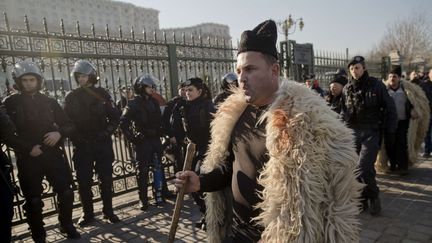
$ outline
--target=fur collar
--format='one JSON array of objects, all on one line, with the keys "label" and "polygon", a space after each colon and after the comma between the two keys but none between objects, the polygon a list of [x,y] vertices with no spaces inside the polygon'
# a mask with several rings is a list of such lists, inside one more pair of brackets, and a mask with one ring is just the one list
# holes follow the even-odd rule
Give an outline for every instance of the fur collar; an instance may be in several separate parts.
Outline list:
[{"label": "fur collar", "polygon": [[[354,149],[352,132],[339,121],[336,114],[326,105],[324,100],[303,85],[289,81],[283,81],[278,91],[274,101],[263,116],[267,119],[266,132],[266,145],[270,157],[257,181],[265,189],[260,193],[263,201],[258,205],[263,211],[255,220],[265,228],[262,237],[265,242],[355,242],[359,240],[359,222],[357,218],[361,185],[356,179],[356,165],[358,157]],[[247,105],[241,91],[237,89],[219,108],[212,123],[212,137],[208,152],[201,169],[205,173],[224,165],[232,131],[237,121]],[[230,188],[222,191],[206,193],[207,212],[206,217],[208,238],[210,242],[221,242],[224,235],[229,234],[229,220],[232,215]]]}]

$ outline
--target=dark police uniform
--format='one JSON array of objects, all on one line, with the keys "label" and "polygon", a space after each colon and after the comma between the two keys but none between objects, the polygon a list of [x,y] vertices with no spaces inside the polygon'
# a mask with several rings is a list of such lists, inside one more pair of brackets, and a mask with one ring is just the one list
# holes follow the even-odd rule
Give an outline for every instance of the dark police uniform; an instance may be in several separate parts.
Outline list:
[{"label": "dark police uniform", "polygon": [[[182,118],[187,138],[192,142],[196,144],[196,152],[192,164],[192,169],[198,174],[200,174],[200,169],[201,163],[207,150],[210,140],[210,125],[212,118],[212,113],[216,112],[214,105],[211,100],[206,98],[201,95],[201,96],[191,101],[187,101],[181,109]],[[205,214],[206,208],[202,193],[192,193],[193,198],[198,206],[201,213]],[[204,222],[202,219],[202,222],[197,224],[198,227],[203,227]]]},{"label": "dark police uniform", "polygon": [[139,197],[142,204],[141,207],[142,210],[147,210],[148,206],[148,186],[150,165],[154,170],[153,190],[156,203],[160,206],[164,201],[162,191],[167,191],[166,181],[163,174],[161,166],[161,162],[162,146],[160,138],[162,134],[162,116],[158,101],[145,92],[145,88],[152,87],[154,84],[153,77],[147,74],[138,77],[135,81],[134,87],[136,95],[133,99],[129,101],[127,105],[124,109],[120,121],[120,127],[125,136],[135,147],[135,158]]},{"label": "dark police uniform", "polygon": [[[11,178],[12,165],[3,150],[0,150],[0,211],[2,216],[0,218],[0,238],[7,242],[11,242],[11,234],[13,211],[13,200],[14,192],[12,183]],[[0,142],[10,141],[10,139],[14,137],[15,127],[7,115],[6,110],[2,107],[0,107]]]},{"label": "dark police uniform", "polygon": [[99,187],[103,204],[103,215],[112,222],[117,222],[118,218],[114,215],[112,205],[112,194],[113,177],[112,179],[114,155],[111,136],[118,126],[120,114],[114,106],[110,96],[103,88],[91,86],[92,87],[80,87],[72,91],[66,96],[64,109],[76,127],[76,130],[71,137],[74,146],[73,159],[76,171],[79,188],[79,192],[83,209],[83,221],[88,221],[94,218],[93,204],[92,200],[93,168],[97,174],[100,183]]},{"label": "dark police uniform", "polygon": [[374,166],[375,160],[380,147],[381,135],[383,131],[387,139],[394,139],[397,123],[397,117],[395,105],[392,99],[388,94],[385,85],[377,79],[368,75],[367,70],[359,80],[351,79],[348,84],[344,87],[342,94],[341,116],[349,127],[353,129],[355,134],[355,143],[357,152],[360,156],[359,161],[359,166],[360,170],[359,179],[367,185],[363,191],[362,195],[365,209],[367,206],[367,200],[370,199],[372,203],[378,199],[379,189],[376,183],[376,172]]},{"label": "dark police uniform", "polygon": [[[148,189],[149,174],[150,166],[155,162],[160,163],[161,159],[162,146],[160,141],[161,129],[161,112],[157,100],[149,96],[144,96],[137,95],[128,103],[123,112],[121,119],[120,126],[126,138],[134,144],[136,154],[135,158],[139,195],[142,205],[142,209],[145,210],[148,206],[148,197],[147,193]],[[156,203],[161,203],[163,199],[159,195],[155,195]],[[155,192],[160,190],[162,188],[155,188]],[[155,161],[154,156],[157,156]]]},{"label": "dark police uniform", "polygon": [[162,118],[162,126],[164,134],[171,138],[175,138],[177,143],[178,144],[171,144],[172,151],[175,157],[175,172],[182,170],[183,166],[183,154],[182,150],[184,150],[185,144],[184,145],[185,134],[181,117],[180,111],[180,107],[183,107],[186,101],[182,96],[176,96],[168,102],[164,110]]},{"label": "dark police uniform", "polygon": [[[44,135],[49,132],[57,131],[64,137],[69,135],[73,129],[72,125],[57,102],[53,99],[39,93],[31,94],[22,93],[9,96],[5,100],[5,106],[10,117],[14,123],[17,129],[18,143],[10,144],[15,150],[17,157],[18,176],[23,194],[26,201],[24,207],[29,225],[32,232],[32,236],[35,241],[41,241],[47,236],[43,227],[42,214],[43,203],[41,197],[43,190],[42,181],[45,176],[52,186],[54,191],[58,194],[59,220],[60,224],[64,227],[73,227],[72,220],[72,211],[74,195],[71,185],[72,181],[70,171],[63,156],[63,152],[61,148],[63,141],[62,139],[53,147],[43,146]],[[38,144],[42,146],[43,153],[35,158],[29,155],[33,147]]]},{"label": "dark police uniform", "polygon": [[[55,144],[51,146],[44,143],[45,137],[49,132],[58,132],[62,138],[70,135],[73,130],[73,125],[67,118],[57,101],[38,92],[42,86],[42,75],[40,69],[35,63],[27,61],[14,64],[13,77],[18,88],[21,92],[7,97],[4,102],[5,107],[9,116],[16,128],[16,135],[5,141],[14,149],[17,160],[18,175],[22,192],[26,202],[23,207],[28,221],[34,242],[45,242],[46,235],[42,216],[43,202],[41,196],[43,192],[42,179],[46,178],[57,194],[58,210],[58,217],[61,232],[66,233],[68,238],[76,239],[80,237],[72,222],[72,213],[74,196],[72,188],[72,177],[69,166],[62,150],[63,140],[61,139]],[[37,85],[33,91],[31,85],[26,88],[22,83],[22,77],[36,77]],[[41,154],[37,156],[29,155],[36,146],[40,146]],[[27,84],[32,84],[32,80],[27,78]],[[52,139],[51,134],[48,135]]]}]

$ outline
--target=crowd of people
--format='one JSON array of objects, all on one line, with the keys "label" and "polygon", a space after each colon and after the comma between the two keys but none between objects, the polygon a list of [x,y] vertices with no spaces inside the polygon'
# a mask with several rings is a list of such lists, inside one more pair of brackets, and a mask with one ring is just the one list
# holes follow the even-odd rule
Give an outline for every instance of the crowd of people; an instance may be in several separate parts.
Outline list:
[{"label": "crowd of people", "polygon": [[[99,81],[96,67],[87,60],[77,60],[70,74],[78,87],[67,94],[63,107],[55,100],[41,93],[43,75],[37,64],[28,60],[16,63],[13,70],[13,76],[18,92],[5,98],[0,110],[0,140],[14,150],[21,190],[25,200],[24,209],[33,240],[37,242],[45,242],[46,234],[43,221],[42,180],[47,179],[57,196],[59,228],[70,239],[81,238],[75,227],[87,227],[95,218],[92,193],[93,175],[97,175],[104,219],[113,224],[120,221],[113,209],[113,165],[114,157],[112,136],[119,130],[132,148],[141,210],[146,211],[150,206],[148,193],[149,171],[153,172],[153,197],[156,206],[162,206],[166,199],[176,196],[168,188],[161,160],[164,149],[169,149],[175,164],[175,186],[191,194],[203,217],[195,225],[207,231],[209,242],[355,242],[359,240],[359,213],[368,211],[371,215],[378,215],[382,209],[376,179],[376,170],[403,176],[409,174],[409,165],[415,163],[421,144],[425,143],[423,157],[428,158],[431,152],[432,68],[426,78],[412,71],[409,80],[403,80],[400,66],[394,66],[384,81],[369,76],[365,58],[356,55],[347,65],[349,77],[344,68],[338,69],[331,80],[328,94],[320,87],[317,79],[312,75],[305,77],[305,84],[280,79],[280,69],[276,47],[277,34],[275,21],[267,20],[253,29],[243,32],[238,49],[236,72],[225,74],[221,80],[221,92],[213,99],[205,82],[200,77],[192,77],[178,84],[178,94],[167,102],[156,92],[158,80],[150,74],[142,74],[135,79],[132,87],[121,87],[122,98],[115,104],[107,90],[96,86]],[[6,155],[1,153],[1,172],[2,177],[0,233],[9,242],[11,238],[12,202],[15,191],[10,177],[12,166]],[[74,147],[72,159],[77,178],[82,214],[75,226],[72,220],[74,196],[73,179],[64,148],[64,138],[69,138]],[[191,171],[182,171],[186,143],[197,144]]]}]

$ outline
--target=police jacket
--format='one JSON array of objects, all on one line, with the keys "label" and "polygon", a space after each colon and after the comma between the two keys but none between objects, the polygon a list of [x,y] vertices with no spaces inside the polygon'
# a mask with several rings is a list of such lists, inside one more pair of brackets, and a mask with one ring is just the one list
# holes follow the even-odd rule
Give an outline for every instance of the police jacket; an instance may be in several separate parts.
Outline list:
[{"label": "police jacket", "polygon": [[[59,105],[55,100],[38,92],[34,94],[23,94],[25,93],[14,94],[7,97],[4,102],[8,114],[16,128],[16,132],[17,138],[7,144],[15,149],[18,154],[28,155],[34,145],[42,145],[42,150],[44,149],[43,142],[45,133],[56,131],[60,133],[63,138],[71,135],[73,131],[73,125]],[[60,139],[58,146],[63,142]]]},{"label": "police jacket", "polygon": [[117,128],[119,121],[120,114],[114,105],[109,94],[102,87],[90,87],[80,87],[70,92],[65,98],[65,111],[76,127],[76,130],[72,137],[73,142],[93,141],[103,137],[109,137]]},{"label": "police jacket", "polygon": [[183,128],[182,118],[180,112],[180,107],[183,107],[186,102],[185,98],[184,98],[180,96],[176,96],[168,102],[164,110],[162,120],[164,121],[162,122],[163,132],[170,138],[174,137],[177,139],[184,139],[185,135]]},{"label": "police jacket", "polygon": [[210,123],[212,119],[212,114],[216,112],[214,105],[211,100],[205,98],[201,96],[196,99],[192,101],[187,101],[181,109],[182,119],[187,138],[197,145],[197,151],[205,152],[210,139]]},{"label": "police jacket", "polygon": [[[4,107],[0,107],[0,143],[7,143],[16,137],[14,133],[15,133],[15,127],[14,125],[8,116]],[[0,179],[0,186],[2,189],[4,184],[11,192],[13,194],[10,177],[10,173],[12,169],[12,165],[4,152],[0,149],[0,174],[1,172]]]},{"label": "police jacket", "polygon": [[213,102],[215,106],[217,106],[224,101],[225,101],[228,96],[232,94],[233,93],[228,90],[224,90],[224,91],[220,93],[214,98]]},{"label": "police jacket", "polygon": [[133,143],[138,143],[143,140],[147,138],[155,138],[161,136],[162,116],[158,101],[152,97],[147,95],[138,95],[131,99],[128,103],[126,107],[124,108],[123,113],[120,119],[120,127],[126,138]]},{"label": "police jacket", "polygon": [[420,87],[422,88],[426,95],[429,101],[430,110],[432,113],[432,81],[428,79],[420,83]]},{"label": "police jacket", "polygon": [[388,133],[395,133],[397,126],[397,115],[394,102],[389,95],[385,86],[382,82],[375,78],[369,76],[366,71],[363,76],[358,80],[350,79],[348,83],[344,88],[342,92],[341,112],[341,116],[350,128],[357,129],[383,129]]}]

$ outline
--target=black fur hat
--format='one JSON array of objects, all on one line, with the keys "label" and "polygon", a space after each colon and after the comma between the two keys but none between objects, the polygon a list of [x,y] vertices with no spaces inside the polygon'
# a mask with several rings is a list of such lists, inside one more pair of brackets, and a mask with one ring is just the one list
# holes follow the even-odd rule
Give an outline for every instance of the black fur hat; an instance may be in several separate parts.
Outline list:
[{"label": "black fur hat", "polygon": [[395,74],[399,76],[397,77],[401,77],[402,73],[401,66],[397,65],[398,66],[392,66],[394,67],[390,70],[389,74]]},{"label": "black fur hat", "polygon": [[276,23],[272,20],[266,20],[257,26],[252,30],[247,30],[242,33],[238,50],[238,54],[249,51],[255,51],[270,55],[278,59],[276,47],[277,35],[277,28]]}]

